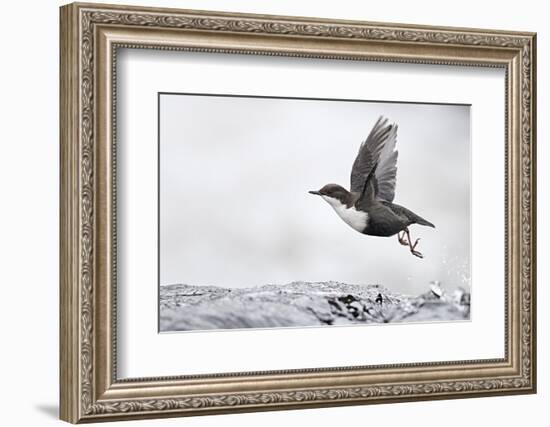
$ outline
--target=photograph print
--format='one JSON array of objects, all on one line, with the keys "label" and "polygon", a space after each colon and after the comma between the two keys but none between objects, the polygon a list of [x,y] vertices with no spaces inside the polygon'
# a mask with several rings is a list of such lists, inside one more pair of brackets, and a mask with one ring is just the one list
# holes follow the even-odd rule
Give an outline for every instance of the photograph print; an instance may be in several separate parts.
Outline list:
[{"label": "photograph print", "polygon": [[470,319],[471,276],[470,271],[470,105],[457,104],[406,103],[342,99],[287,98],[218,94],[159,93],[158,185],[159,241],[158,255],[159,297],[159,332],[295,327],[318,327],[373,324],[466,321]]}]

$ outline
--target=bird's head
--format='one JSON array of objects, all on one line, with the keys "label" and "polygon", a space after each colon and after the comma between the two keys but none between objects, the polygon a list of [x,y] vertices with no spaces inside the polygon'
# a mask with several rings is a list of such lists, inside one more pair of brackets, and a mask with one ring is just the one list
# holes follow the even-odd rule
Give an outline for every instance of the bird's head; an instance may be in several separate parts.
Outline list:
[{"label": "bird's head", "polygon": [[309,191],[310,194],[322,196],[321,197],[331,205],[333,205],[338,202],[343,205],[349,204],[348,203],[350,196],[349,191],[337,184],[327,184],[317,191]]}]

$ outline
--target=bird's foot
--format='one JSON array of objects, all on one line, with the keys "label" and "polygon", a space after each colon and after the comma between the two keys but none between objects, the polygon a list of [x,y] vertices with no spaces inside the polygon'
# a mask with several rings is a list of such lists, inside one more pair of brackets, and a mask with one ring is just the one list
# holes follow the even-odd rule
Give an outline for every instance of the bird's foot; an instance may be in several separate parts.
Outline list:
[{"label": "bird's foot", "polygon": [[423,254],[418,251],[414,250],[411,250],[411,252],[413,255],[422,259],[423,258]]},{"label": "bird's foot", "polygon": [[417,238],[412,246],[411,244],[410,246],[410,250],[413,255],[420,258],[423,258],[423,254],[416,250],[415,250],[420,240],[420,238]]},{"label": "bird's foot", "polygon": [[411,244],[411,239],[409,231],[407,227],[404,231],[407,237],[408,242],[407,242],[410,249],[411,254],[419,258],[423,258],[423,254],[416,250],[416,248],[421,238],[417,238],[414,243],[415,244]]},{"label": "bird's foot", "polygon": [[409,244],[408,240],[405,237],[406,233],[404,231],[399,233],[397,235],[399,243],[404,246],[408,246]]}]

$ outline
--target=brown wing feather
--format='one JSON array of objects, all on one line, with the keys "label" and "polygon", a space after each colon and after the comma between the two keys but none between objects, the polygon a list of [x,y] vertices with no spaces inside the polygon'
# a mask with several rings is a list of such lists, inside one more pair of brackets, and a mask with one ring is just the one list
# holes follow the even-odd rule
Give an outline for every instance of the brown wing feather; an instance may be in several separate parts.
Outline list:
[{"label": "brown wing feather", "polygon": [[376,185],[377,189],[376,198],[384,201],[391,202],[394,200],[397,174],[397,165],[398,151],[396,150],[397,132],[397,125],[393,124],[389,133],[383,149],[380,154],[379,160],[375,172]]},{"label": "brown wing feather", "polygon": [[394,124],[388,124],[388,120],[380,116],[367,138],[361,145],[357,156],[352,167],[350,188],[352,192],[362,194],[366,187],[366,182],[370,174],[375,193],[375,198],[392,202],[394,196],[397,167],[396,169],[397,151],[395,151],[397,126]]}]

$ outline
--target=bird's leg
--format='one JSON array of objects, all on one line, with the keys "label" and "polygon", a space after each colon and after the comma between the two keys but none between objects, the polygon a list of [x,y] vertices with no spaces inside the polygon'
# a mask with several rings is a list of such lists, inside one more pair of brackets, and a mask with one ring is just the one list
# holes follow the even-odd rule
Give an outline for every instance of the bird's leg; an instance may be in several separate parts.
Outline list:
[{"label": "bird's leg", "polygon": [[401,231],[403,232],[399,232],[397,235],[399,243],[404,246],[408,246],[409,244],[408,240],[406,239],[405,238],[405,231]]},{"label": "bird's leg", "polygon": [[420,239],[421,238],[417,238],[414,243],[415,244],[411,244],[411,239],[409,230],[406,227],[405,231],[406,235],[407,235],[409,247],[412,254],[420,258],[423,258],[423,256],[421,252],[415,250],[416,247]]}]

